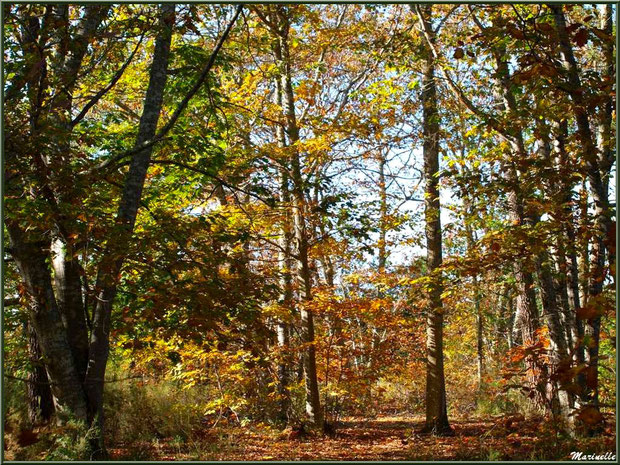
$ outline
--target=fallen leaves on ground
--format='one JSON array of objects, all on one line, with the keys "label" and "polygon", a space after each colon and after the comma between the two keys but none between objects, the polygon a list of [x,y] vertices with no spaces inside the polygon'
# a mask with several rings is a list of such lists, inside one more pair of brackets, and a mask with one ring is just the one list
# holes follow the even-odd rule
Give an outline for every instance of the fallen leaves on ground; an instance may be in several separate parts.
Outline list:
[{"label": "fallen leaves on ground", "polygon": [[[526,419],[521,416],[508,417],[504,416],[457,420],[450,422],[456,435],[449,437],[438,437],[418,433],[423,425],[423,418],[418,416],[392,416],[384,415],[371,420],[350,417],[341,422],[334,437],[326,437],[316,435],[292,440],[280,430],[261,424],[249,425],[245,427],[232,426],[195,432],[192,438],[180,444],[169,438],[153,443],[133,444],[129,447],[120,445],[110,450],[111,458],[119,460],[138,457],[154,460],[210,460],[251,461],[271,460],[279,461],[328,460],[386,461],[391,460],[490,460],[531,459],[566,460],[576,444],[541,426],[545,423],[537,418]],[[615,436],[608,430],[602,437],[581,439],[579,443],[583,450],[615,452]]]}]

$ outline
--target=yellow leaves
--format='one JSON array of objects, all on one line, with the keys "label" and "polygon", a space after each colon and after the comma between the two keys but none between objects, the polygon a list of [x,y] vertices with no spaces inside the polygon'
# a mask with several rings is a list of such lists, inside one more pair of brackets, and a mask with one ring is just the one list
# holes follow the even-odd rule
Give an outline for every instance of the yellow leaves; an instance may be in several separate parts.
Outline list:
[{"label": "yellow leaves", "polygon": [[269,89],[264,84],[265,77],[273,74],[276,68],[274,64],[270,64],[259,70],[254,71],[250,70],[243,77],[240,84],[235,80],[231,79],[222,79],[222,90],[228,97],[231,102],[242,107],[255,111],[259,111],[264,103],[263,97],[269,93]]},{"label": "yellow leaves", "polygon": [[151,177],[154,177],[160,175],[163,171],[163,167],[160,165],[155,165],[150,169],[148,174],[150,178]]},{"label": "yellow leaves", "polygon": [[346,281],[352,284],[359,284],[359,282],[362,276],[360,274],[356,273],[352,273],[345,277],[345,279]]},{"label": "yellow leaves", "polygon": [[328,133],[323,133],[313,138],[308,138],[297,142],[296,145],[303,152],[307,154],[311,157],[318,157],[325,154],[329,153],[331,150],[333,142],[331,135]]},{"label": "yellow leaves", "polygon": [[298,99],[305,100],[308,104],[313,105],[315,102],[316,86],[311,82],[307,80],[303,80],[295,89],[295,94]]},{"label": "yellow leaves", "polygon": [[446,288],[441,294],[441,299],[444,300],[454,296],[456,293],[454,288],[450,287],[448,288]]},{"label": "yellow leaves", "polygon": [[289,322],[293,320],[292,308],[273,302],[275,303],[268,304],[262,307],[261,311],[264,316],[273,318],[279,321]]}]

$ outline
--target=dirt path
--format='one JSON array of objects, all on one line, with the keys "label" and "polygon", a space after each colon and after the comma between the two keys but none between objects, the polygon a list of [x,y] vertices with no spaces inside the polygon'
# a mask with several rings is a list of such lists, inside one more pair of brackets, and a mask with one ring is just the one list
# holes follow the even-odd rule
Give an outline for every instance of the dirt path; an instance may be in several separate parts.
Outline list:
[{"label": "dirt path", "polygon": [[[155,444],[145,445],[149,450],[142,450],[143,457],[158,460],[238,460],[247,461],[270,460],[278,461],[321,460],[358,460],[362,461],[421,460],[522,460],[532,459],[566,460],[575,445],[541,428],[541,420],[526,420],[521,417],[455,420],[451,423],[455,433],[452,437],[438,437],[418,434],[423,424],[421,417],[393,416],[381,416],[372,420],[349,418],[342,421],[334,437],[307,437],[292,440],[287,433],[263,426],[249,425],[244,428],[230,426],[216,430],[207,430],[197,437],[180,443],[170,440],[159,441]],[[615,437],[608,435],[591,444],[580,444],[593,450],[615,451]],[[123,447],[111,450],[114,459],[135,458],[135,453]]]}]

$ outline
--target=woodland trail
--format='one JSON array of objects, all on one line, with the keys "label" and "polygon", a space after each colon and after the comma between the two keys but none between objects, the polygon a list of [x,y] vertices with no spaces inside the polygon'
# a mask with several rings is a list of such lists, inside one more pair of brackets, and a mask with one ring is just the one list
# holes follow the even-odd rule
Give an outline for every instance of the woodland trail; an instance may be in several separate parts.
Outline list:
[{"label": "woodland trail", "polygon": [[[254,425],[245,428],[229,426],[219,429],[205,430],[183,444],[165,440],[146,446],[140,453],[157,460],[305,461],[319,460],[384,461],[411,460],[523,460],[545,456],[556,459],[567,460],[573,446],[558,439],[554,444],[552,431],[542,431],[540,419],[525,420],[522,416],[491,417],[475,419],[451,420],[455,436],[439,437],[418,434],[423,425],[423,418],[419,416],[395,416],[381,415],[374,419],[348,418],[340,423],[337,433],[330,437],[306,437],[299,439],[290,439],[289,433]],[[113,459],[137,458],[136,451],[119,448],[111,451]],[[609,433],[604,440],[610,450],[614,450],[615,438]]]}]

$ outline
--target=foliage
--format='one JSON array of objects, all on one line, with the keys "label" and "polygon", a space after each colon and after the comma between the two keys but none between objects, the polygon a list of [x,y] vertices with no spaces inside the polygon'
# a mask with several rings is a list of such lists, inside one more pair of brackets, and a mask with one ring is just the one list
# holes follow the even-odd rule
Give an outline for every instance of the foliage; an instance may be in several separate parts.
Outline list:
[{"label": "foliage", "polygon": [[[112,458],[242,458],[247,440],[249,458],[304,459],[324,440],[326,458],[495,460],[565,458],[571,450],[611,451],[609,427],[616,418],[615,167],[615,7],[591,5],[432,5],[426,31],[422,11],[412,5],[246,5],[235,23],[233,5],[177,4],[160,114],[142,186],[134,187],[127,179],[144,153],[134,145],[144,122],[155,51],[162,36],[161,7],[148,4],[116,4],[101,8],[102,17],[77,60],[86,5],[6,4],[4,8],[5,176],[4,371],[8,454],[15,459],[86,460],[98,430],[71,417],[32,424],[28,416],[34,390],[27,384],[37,366],[54,367],[47,350],[43,315],[56,317],[73,361],[69,311],[83,323],[89,353],[102,337],[110,347],[103,383],[104,433]],[[444,371],[449,415],[456,423],[456,438],[413,438],[426,402],[428,320],[434,311],[442,314]],[[425,177],[429,136],[423,96],[431,62],[436,88],[439,171]],[[329,439],[306,435],[311,377],[316,380]],[[439,187],[440,248],[430,251],[429,187],[434,177]],[[104,288],[113,290],[109,321],[95,316]],[[135,222],[122,220],[122,204],[134,196],[140,204]],[[573,421],[599,439],[574,438],[552,425],[563,423],[571,434]],[[231,30],[218,53],[211,55],[228,24]],[[77,312],[69,302],[71,288],[80,297]],[[57,262],[76,269],[72,279]],[[206,81],[190,95],[204,70]],[[381,448],[368,443],[376,432]],[[431,265],[438,249],[441,265]],[[20,433],[33,444],[20,444]]]}]

